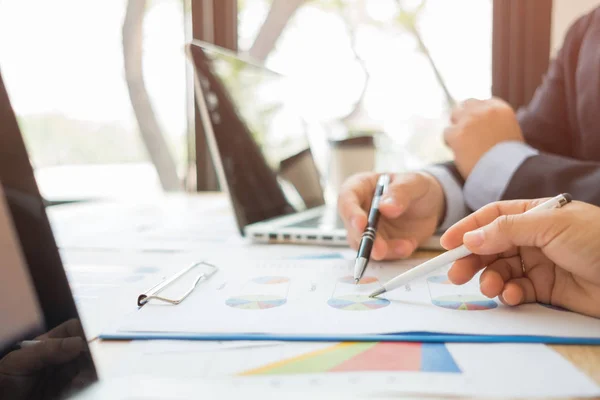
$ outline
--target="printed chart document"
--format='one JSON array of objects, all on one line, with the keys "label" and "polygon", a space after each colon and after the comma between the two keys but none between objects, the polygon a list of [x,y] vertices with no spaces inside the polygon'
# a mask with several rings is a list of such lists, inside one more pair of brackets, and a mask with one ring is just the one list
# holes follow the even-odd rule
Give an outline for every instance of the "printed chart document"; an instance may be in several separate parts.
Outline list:
[{"label": "printed chart document", "polygon": [[[116,328],[116,332],[191,333],[259,333],[301,335],[349,335],[415,332],[486,335],[528,335],[595,338],[600,337],[600,320],[538,304],[509,307],[480,294],[477,276],[468,284],[461,286],[451,285],[444,270],[377,298],[367,297],[384,282],[409,268],[406,262],[397,264],[370,264],[365,275],[358,285],[353,284],[353,261],[341,260],[283,261],[253,262],[239,260],[221,263],[219,272],[206,282],[202,282],[188,298],[177,306],[151,303],[128,315]],[[180,292],[189,288],[190,280],[181,278],[180,287],[171,288]]]},{"label": "printed chart document", "polygon": [[596,396],[600,394],[600,388],[590,379],[557,353],[546,346],[537,344],[454,344],[432,343],[293,343],[261,342],[233,344],[237,342],[135,341],[129,347],[129,352],[119,370],[110,372],[120,377],[133,373],[156,378],[173,377],[195,381],[226,382],[240,389],[260,388],[274,397],[288,391],[302,390],[373,395],[379,393],[414,393],[439,395],[517,397],[551,397]]}]

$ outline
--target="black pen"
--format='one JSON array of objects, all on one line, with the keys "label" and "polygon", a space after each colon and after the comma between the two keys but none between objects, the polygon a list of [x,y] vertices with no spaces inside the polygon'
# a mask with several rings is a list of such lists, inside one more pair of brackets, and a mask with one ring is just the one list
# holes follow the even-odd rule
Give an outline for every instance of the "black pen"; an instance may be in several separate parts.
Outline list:
[{"label": "black pen", "polygon": [[368,222],[360,243],[354,269],[354,275],[355,283],[358,284],[364,273],[368,264],[376,235],[378,221],[380,216],[379,209],[379,205],[382,195],[387,191],[390,181],[390,176],[386,174],[381,174],[378,180],[368,217]]}]

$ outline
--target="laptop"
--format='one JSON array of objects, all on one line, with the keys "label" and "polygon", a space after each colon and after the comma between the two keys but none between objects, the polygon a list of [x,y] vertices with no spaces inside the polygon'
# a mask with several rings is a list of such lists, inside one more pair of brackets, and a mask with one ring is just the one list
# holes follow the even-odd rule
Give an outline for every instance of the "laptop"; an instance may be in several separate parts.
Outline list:
[{"label": "laptop", "polygon": [[322,180],[310,146],[310,123],[297,112],[290,80],[281,75],[220,48],[206,43],[196,41],[187,46],[187,53],[194,65],[196,97],[202,125],[220,186],[229,196],[241,234],[256,242],[279,242],[336,245],[346,245],[346,232],[334,206],[326,205]]},{"label": "laptop", "polygon": [[[312,131],[319,126],[304,119],[298,111],[296,93],[290,80],[283,76],[219,47],[199,41],[194,41],[186,46],[186,52],[194,67],[196,100],[201,123],[220,186],[227,193],[233,208],[240,233],[255,242],[270,243],[291,243],[325,245],[347,245],[347,233],[334,205],[325,203],[325,190],[310,144],[310,138],[323,133]],[[435,236],[421,247],[440,250],[439,236]]]}]

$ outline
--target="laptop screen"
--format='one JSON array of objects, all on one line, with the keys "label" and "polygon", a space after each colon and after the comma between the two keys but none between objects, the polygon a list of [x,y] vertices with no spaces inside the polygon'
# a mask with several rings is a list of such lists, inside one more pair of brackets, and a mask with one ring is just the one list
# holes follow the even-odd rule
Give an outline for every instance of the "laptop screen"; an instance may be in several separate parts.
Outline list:
[{"label": "laptop screen", "polygon": [[325,202],[319,173],[313,158],[308,139],[310,126],[298,113],[290,80],[265,68],[243,60],[232,54],[211,46],[194,44],[190,47],[203,100],[200,104],[200,116],[222,188],[228,190],[241,231],[249,224],[323,205]]},{"label": "laptop screen", "polygon": [[3,81],[0,75],[0,345],[0,397],[9,399],[58,399],[87,386],[98,379],[63,267],[45,211],[44,203],[39,193],[25,147]]}]

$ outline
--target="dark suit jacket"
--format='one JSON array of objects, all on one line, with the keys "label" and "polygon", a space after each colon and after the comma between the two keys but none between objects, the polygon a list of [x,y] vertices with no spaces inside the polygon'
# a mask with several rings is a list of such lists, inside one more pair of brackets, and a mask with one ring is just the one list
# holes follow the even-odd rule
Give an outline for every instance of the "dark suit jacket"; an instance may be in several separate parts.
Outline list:
[{"label": "dark suit jacket", "polygon": [[[502,197],[503,200],[509,199],[551,197],[564,192],[572,193],[574,199],[600,205],[600,7],[578,20],[570,29],[562,48],[551,64],[542,84],[537,90],[531,102],[525,107],[519,110],[518,117],[526,143],[539,150],[541,154],[529,158],[520,166],[511,179]],[[457,171],[453,166],[449,166],[456,177]]]}]

